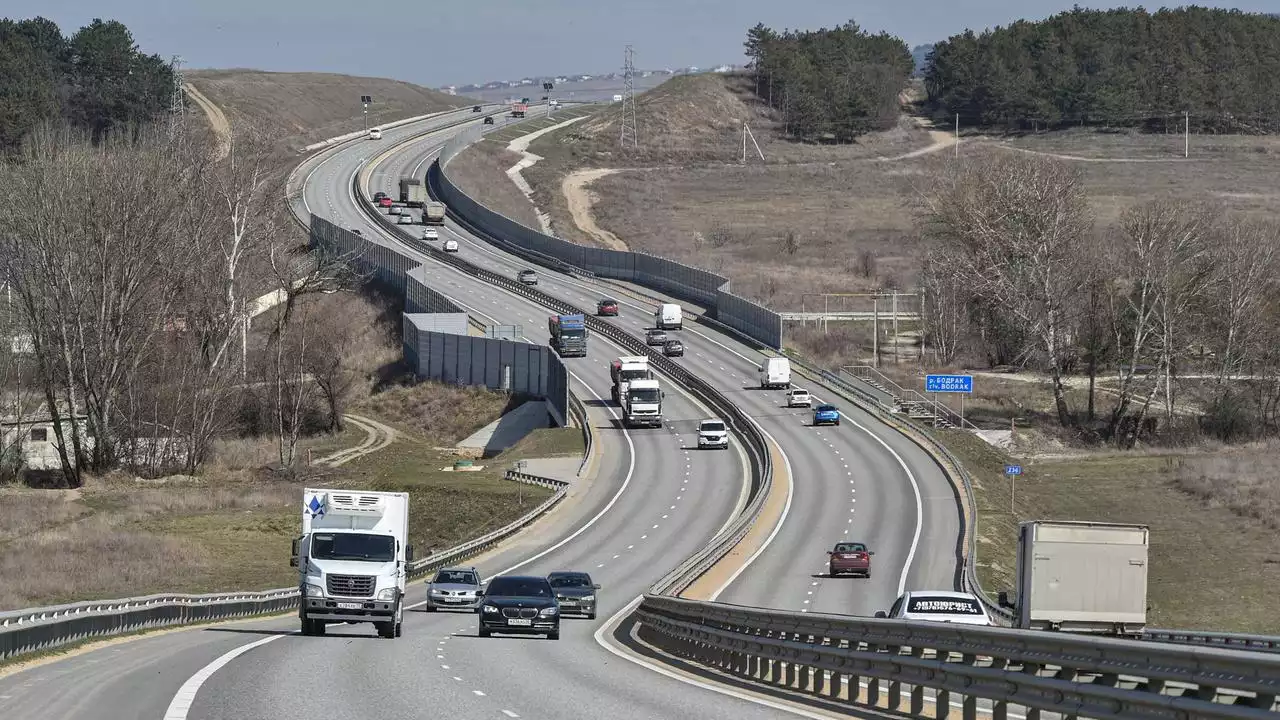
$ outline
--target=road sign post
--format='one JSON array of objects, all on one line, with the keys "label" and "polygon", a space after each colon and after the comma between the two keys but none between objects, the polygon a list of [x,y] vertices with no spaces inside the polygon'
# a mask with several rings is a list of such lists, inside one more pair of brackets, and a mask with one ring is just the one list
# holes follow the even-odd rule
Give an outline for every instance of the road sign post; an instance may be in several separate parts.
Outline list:
[{"label": "road sign post", "polygon": [[1021,465],[1005,465],[1005,475],[1009,477],[1010,483],[1010,509],[1011,515],[1014,514],[1014,507],[1016,488],[1016,483],[1015,478],[1023,473]]},{"label": "road sign post", "polygon": [[961,428],[964,423],[964,402],[965,396],[973,393],[973,375],[930,374],[925,376],[925,391],[933,395],[935,408],[934,427],[937,428],[938,407],[939,403],[937,397],[939,393],[961,394],[961,404],[959,416]]},{"label": "road sign post", "polygon": [[367,135],[368,129],[368,108],[372,101],[371,96],[366,95],[362,95],[360,99],[363,108],[364,130]]}]

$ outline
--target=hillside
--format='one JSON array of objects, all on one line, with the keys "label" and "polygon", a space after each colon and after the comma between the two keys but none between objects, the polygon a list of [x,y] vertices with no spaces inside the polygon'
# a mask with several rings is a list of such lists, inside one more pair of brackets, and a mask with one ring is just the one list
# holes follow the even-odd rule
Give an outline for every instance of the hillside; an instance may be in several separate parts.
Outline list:
[{"label": "hillside", "polygon": [[365,94],[374,97],[368,116],[370,126],[399,119],[473,104],[472,99],[446,94],[399,80],[321,73],[284,73],[242,69],[223,70],[194,70],[186,73],[186,79],[216,106],[222,109],[232,123],[247,122],[278,128],[291,145],[301,146],[363,127],[360,97]]}]

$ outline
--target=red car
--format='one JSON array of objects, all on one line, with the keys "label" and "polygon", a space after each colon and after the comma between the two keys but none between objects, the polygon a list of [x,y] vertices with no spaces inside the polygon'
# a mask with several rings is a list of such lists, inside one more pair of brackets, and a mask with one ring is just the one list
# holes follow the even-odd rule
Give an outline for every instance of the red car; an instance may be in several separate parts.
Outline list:
[{"label": "red car", "polygon": [[619,316],[619,303],[615,300],[606,298],[599,301],[597,307],[597,316]]},{"label": "red car", "polygon": [[378,203],[381,207],[388,208],[392,207],[393,203],[392,197],[384,197],[378,200]]},{"label": "red car", "polygon": [[829,576],[836,576],[842,573],[858,574],[869,578],[871,573],[870,558],[875,553],[868,550],[865,544],[853,542],[843,542],[835,545],[834,549],[828,553],[830,557],[829,566]]}]

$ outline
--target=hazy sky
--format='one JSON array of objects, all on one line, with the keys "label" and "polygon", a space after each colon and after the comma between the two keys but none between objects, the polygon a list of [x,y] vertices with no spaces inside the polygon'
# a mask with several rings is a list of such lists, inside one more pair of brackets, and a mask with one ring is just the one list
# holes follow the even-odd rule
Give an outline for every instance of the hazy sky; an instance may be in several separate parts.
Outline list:
[{"label": "hazy sky", "polygon": [[[979,29],[1021,18],[1038,19],[1072,7],[1071,0],[649,0],[469,0],[444,2],[321,0],[0,0],[0,15],[19,19],[40,13],[56,22],[69,34],[95,17],[124,21],[145,51],[183,57],[188,67],[213,68],[244,67],[284,71],[321,71],[396,78],[431,86],[574,72],[605,72],[621,67],[624,44],[635,44],[637,67],[654,68],[741,62],[745,30],[759,21],[777,29],[829,27],[853,18],[864,28],[896,34],[912,46],[941,39],[967,28]],[[1280,12],[1280,0],[1197,1],[1193,4],[1261,12]],[[1136,3],[1080,2],[1086,7],[1117,7]]]}]

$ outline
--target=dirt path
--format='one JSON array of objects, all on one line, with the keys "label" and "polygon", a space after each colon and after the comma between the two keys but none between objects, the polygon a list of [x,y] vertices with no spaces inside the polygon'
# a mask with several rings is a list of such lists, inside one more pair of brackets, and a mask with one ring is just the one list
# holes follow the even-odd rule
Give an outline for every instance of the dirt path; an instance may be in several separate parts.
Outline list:
[{"label": "dirt path", "polygon": [[1007,150],[1071,161],[1105,163],[1185,163],[1194,161],[1188,158],[1103,158],[1089,157],[1033,150],[1025,148],[1013,147],[1003,143],[987,143]]},{"label": "dirt path", "polygon": [[191,83],[185,83],[183,87],[188,96],[198,105],[205,114],[218,141],[218,148],[214,159],[219,160],[229,156],[231,148],[231,131],[229,122],[223,111],[210,101]]},{"label": "dirt path", "polygon": [[897,156],[877,158],[878,162],[887,162],[911,159],[936,152],[957,145],[957,139],[953,133],[938,130],[933,127],[930,121],[920,115],[912,115],[911,119],[918,128],[925,131],[930,139],[930,145]]},{"label": "dirt path", "polygon": [[315,460],[313,464],[331,467],[338,467],[358,458],[368,455],[383,449],[391,444],[396,438],[398,434],[396,430],[384,424],[366,417],[348,414],[344,414],[344,419],[350,423],[365,431],[366,436],[360,444],[354,447],[344,449],[322,458]]},{"label": "dirt path", "polygon": [[578,228],[591,236],[608,248],[621,251],[629,251],[628,246],[614,234],[598,226],[592,212],[592,207],[599,198],[586,187],[591,183],[600,178],[619,172],[619,169],[590,169],[576,171],[566,175],[562,181],[562,191],[566,199],[573,221]]}]

